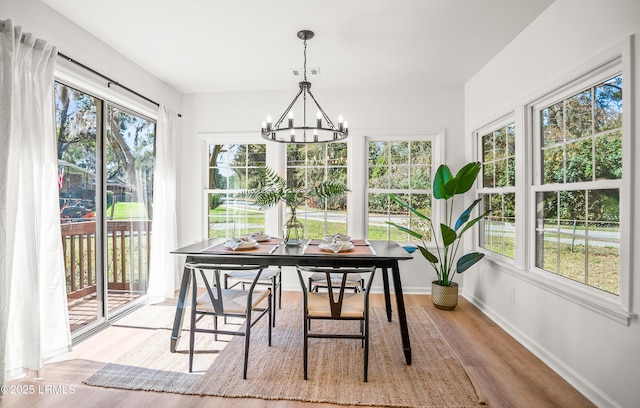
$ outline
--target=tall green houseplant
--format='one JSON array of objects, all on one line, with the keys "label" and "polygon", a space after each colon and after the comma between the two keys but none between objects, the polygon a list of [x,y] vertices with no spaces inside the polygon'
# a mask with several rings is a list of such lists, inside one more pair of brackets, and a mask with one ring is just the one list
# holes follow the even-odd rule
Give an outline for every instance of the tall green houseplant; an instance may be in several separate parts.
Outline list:
[{"label": "tall green houseplant", "polygon": [[258,175],[258,186],[254,189],[242,191],[239,195],[252,200],[263,209],[274,206],[281,202],[288,206],[290,210],[290,216],[283,228],[283,237],[286,244],[295,245],[299,244],[303,236],[304,226],[296,219],[296,210],[308,200],[314,198],[328,198],[342,194],[350,190],[344,185],[334,181],[330,181],[318,182],[307,188],[288,186],[286,180],[280,176],[272,169],[268,167],[260,167]]},{"label": "tall green houseplant", "polygon": [[[474,219],[469,219],[474,208],[480,203],[481,199],[476,199],[454,220],[454,200],[456,196],[463,195],[471,189],[481,169],[481,162],[471,162],[462,167],[454,177],[451,171],[447,165],[441,165],[437,170],[433,182],[433,198],[440,200],[444,200],[445,222],[435,225],[432,219],[391,194],[391,198],[423,221],[427,230],[418,228],[411,229],[391,222],[387,223],[421,241],[421,245],[416,246],[435,271],[438,279],[432,283],[441,286],[456,286],[456,304],[457,302],[457,285],[452,281],[456,273],[462,273],[482,259],[484,254],[477,252],[471,252],[462,256],[455,262],[463,234],[490,212],[488,211]],[[436,247],[434,252],[427,248],[427,240],[429,236],[433,237]]]}]

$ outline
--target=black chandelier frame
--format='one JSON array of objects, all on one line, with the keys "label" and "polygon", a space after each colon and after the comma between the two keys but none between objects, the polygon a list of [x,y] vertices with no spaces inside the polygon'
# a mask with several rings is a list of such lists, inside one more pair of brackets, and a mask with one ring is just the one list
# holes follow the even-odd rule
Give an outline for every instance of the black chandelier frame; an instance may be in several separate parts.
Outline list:
[{"label": "black chandelier frame", "polygon": [[[263,124],[261,134],[264,139],[275,142],[303,144],[308,143],[330,143],[345,140],[348,136],[348,124],[340,119],[337,127],[332,121],[318,102],[311,91],[311,83],[307,79],[306,70],[307,58],[306,54],[307,44],[307,40],[313,38],[314,34],[311,30],[302,30],[297,33],[297,37],[304,41],[304,80],[299,83],[299,90],[285,111],[273,125],[268,120]],[[294,122],[291,111],[302,94],[303,102],[303,122],[302,126],[294,126]],[[316,119],[315,126],[307,126],[307,95],[311,99],[317,108],[318,113]],[[286,124],[284,122],[288,115],[288,120]]]}]

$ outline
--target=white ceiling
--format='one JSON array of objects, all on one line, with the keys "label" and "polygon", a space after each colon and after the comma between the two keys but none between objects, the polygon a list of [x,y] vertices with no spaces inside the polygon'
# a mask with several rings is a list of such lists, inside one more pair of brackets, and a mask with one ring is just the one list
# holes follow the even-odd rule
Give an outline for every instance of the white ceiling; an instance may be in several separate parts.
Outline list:
[{"label": "white ceiling", "polygon": [[[41,0],[151,73],[183,93],[285,89],[296,88],[300,77],[294,77],[290,69],[303,67],[303,42],[295,36],[301,28],[315,31],[315,37],[308,41],[308,68],[320,68],[321,76],[309,78],[315,88],[463,84],[488,62],[554,0],[229,0],[119,0],[99,1],[77,0]],[[90,65],[79,56],[70,56]]]}]

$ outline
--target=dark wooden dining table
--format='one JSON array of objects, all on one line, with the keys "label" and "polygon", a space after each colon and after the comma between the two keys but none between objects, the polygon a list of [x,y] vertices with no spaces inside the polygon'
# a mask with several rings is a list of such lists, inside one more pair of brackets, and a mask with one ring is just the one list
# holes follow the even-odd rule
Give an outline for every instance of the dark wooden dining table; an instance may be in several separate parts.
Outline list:
[{"label": "dark wooden dining table", "polygon": [[[385,300],[385,304],[388,321],[392,321],[392,311],[389,280],[389,269],[391,272],[403,350],[407,366],[411,364],[411,349],[399,265],[399,260],[410,260],[413,256],[393,241],[353,240],[354,246],[350,251],[335,253],[319,249],[319,240],[304,240],[300,246],[290,246],[283,244],[279,238],[260,243],[253,248],[242,250],[232,250],[224,245],[225,239],[212,238],[174,250],[172,254],[186,256],[185,264],[190,262],[226,265],[316,266],[335,267],[374,267],[381,269]],[[170,343],[170,351],[175,352],[180,337],[191,274],[185,265],[183,272]]]}]

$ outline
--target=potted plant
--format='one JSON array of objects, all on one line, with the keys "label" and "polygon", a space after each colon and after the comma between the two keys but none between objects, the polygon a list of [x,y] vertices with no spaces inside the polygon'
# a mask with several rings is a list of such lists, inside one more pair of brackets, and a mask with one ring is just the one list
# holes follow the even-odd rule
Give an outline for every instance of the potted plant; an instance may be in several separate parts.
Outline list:
[{"label": "potted plant", "polygon": [[329,198],[343,193],[349,191],[345,185],[334,181],[329,181],[319,182],[308,188],[294,187],[288,185],[285,179],[280,176],[269,167],[260,167],[258,175],[258,187],[253,189],[240,192],[240,197],[245,197],[251,199],[263,209],[271,207],[281,202],[288,206],[290,210],[290,215],[283,227],[283,233],[284,243],[288,245],[300,245],[304,232],[304,226],[296,219],[296,212],[297,208],[308,200],[315,197],[320,198]]},{"label": "potted plant", "polygon": [[[463,234],[481,219],[487,215],[489,211],[473,219],[469,220],[471,213],[482,199],[477,199],[460,214],[453,225],[454,198],[469,191],[473,185],[481,169],[481,164],[477,162],[471,162],[462,167],[454,177],[447,165],[442,165],[437,169],[433,182],[433,198],[444,201],[445,217],[445,223],[439,223],[439,227],[435,226],[432,219],[390,194],[390,198],[409,210],[422,221],[422,226],[412,229],[391,222],[387,223],[421,241],[421,245],[416,246],[435,271],[438,278],[432,283],[432,300],[436,308],[447,310],[453,310],[457,304],[458,296],[458,285],[453,280],[455,273],[462,273],[483,258],[484,254],[477,252],[468,253],[460,257],[454,265]],[[435,251],[427,249],[426,239],[430,236],[434,238],[436,247]]]}]

